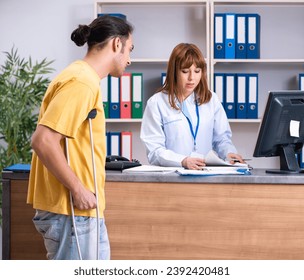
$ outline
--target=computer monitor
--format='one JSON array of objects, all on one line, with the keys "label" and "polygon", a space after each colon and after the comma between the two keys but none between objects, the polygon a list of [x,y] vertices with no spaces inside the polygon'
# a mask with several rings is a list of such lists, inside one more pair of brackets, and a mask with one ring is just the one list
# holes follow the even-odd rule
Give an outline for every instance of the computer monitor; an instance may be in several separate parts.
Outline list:
[{"label": "computer monitor", "polygon": [[304,91],[292,90],[288,90],[284,91],[275,91],[269,92],[267,103],[259,130],[258,136],[253,156],[256,157],[271,157],[280,156],[280,169],[266,170],[267,173],[291,174],[304,172],[300,169],[297,156],[300,152],[304,141]]}]

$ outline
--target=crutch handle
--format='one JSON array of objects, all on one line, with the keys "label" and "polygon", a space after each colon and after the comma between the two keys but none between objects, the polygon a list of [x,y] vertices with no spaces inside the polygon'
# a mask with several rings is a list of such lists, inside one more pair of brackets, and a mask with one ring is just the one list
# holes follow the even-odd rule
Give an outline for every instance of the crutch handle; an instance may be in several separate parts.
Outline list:
[{"label": "crutch handle", "polygon": [[94,119],[95,118],[97,114],[97,111],[94,107],[94,109],[92,109],[89,113],[87,117],[87,119]]}]

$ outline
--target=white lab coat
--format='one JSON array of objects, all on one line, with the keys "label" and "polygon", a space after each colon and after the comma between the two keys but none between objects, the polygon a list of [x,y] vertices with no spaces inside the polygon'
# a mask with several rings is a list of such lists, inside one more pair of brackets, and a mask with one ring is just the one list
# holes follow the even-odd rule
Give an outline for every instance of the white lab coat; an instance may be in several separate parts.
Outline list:
[{"label": "white lab coat", "polygon": [[[228,153],[238,153],[231,140],[232,135],[230,127],[225,111],[216,94],[212,92],[212,97],[209,103],[198,106],[200,122],[196,139],[196,151],[194,151],[194,139],[188,122],[185,116],[182,112],[171,107],[168,100],[168,95],[159,91],[148,100],[143,116],[141,128],[140,137],[146,147],[149,164],[165,166],[180,166],[183,159],[188,156],[196,154],[205,155],[212,149],[216,151],[221,158],[225,159]],[[192,125],[195,130],[197,123],[197,117],[194,92],[181,105],[186,107],[190,115]]]}]

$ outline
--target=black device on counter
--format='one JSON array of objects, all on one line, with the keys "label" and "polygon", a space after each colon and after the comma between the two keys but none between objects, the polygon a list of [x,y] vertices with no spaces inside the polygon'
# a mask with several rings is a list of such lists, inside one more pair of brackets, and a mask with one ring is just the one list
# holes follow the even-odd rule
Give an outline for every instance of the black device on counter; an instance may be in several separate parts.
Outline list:
[{"label": "black device on counter", "polygon": [[141,164],[138,160],[134,159],[130,160],[124,157],[116,155],[110,155],[112,156],[107,156],[106,159],[105,169],[108,170],[115,170],[122,171],[122,170],[138,166],[141,166]]},{"label": "black device on counter", "polygon": [[277,91],[269,92],[268,100],[266,106],[260,127],[258,137],[253,156],[256,157],[268,157],[279,156],[280,160],[280,169],[274,169],[266,170],[267,173],[289,174],[298,173],[303,173],[304,170],[300,168],[297,156],[300,154],[304,141],[304,91],[292,90],[286,90],[284,91]]}]

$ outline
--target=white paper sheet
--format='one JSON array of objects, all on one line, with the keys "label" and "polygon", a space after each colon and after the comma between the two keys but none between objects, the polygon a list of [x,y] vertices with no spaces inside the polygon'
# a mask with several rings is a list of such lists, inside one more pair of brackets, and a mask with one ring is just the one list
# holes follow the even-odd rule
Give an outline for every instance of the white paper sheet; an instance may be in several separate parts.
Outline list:
[{"label": "white paper sheet", "polygon": [[219,158],[215,151],[211,150],[212,151],[209,151],[205,158],[206,165],[209,166],[229,166],[244,167],[248,167],[248,164],[244,163],[236,163],[232,164],[229,162],[222,160],[224,159]]},{"label": "white paper sheet", "polygon": [[135,167],[125,169],[121,172],[126,173],[136,173],[141,172],[145,173],[150,172],[167,173],[174,172],[179,169],[183,169],[184,168],[174,167],[167,167],[152,165],[143,165]]}]

